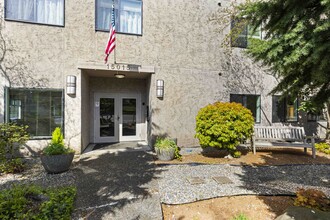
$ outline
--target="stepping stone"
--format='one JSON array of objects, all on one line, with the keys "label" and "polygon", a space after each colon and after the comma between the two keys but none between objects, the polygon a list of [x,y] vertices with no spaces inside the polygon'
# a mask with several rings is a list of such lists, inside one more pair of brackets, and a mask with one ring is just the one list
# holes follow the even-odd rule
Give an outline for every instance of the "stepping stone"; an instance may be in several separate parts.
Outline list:
[{"label": "stepping stone", "polygon": [[203,179],[199,177],[188,177],[187,179],[190,184],[192,185],[201,184],[205,183],[204,179]]},{"label": "stepping stone", "polygon": [[219,176],[217,177],[212,177],[212,179],[213,179],[219,184],[229,184],[233,183],[230,179],[224,176]]}]

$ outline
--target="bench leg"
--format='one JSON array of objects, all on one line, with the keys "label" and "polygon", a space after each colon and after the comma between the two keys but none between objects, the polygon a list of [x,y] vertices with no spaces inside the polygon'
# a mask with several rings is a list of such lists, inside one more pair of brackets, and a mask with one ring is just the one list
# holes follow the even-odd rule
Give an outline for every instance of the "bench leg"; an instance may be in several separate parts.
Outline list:
[{"label": "bench leg", "polygon": [[255,138],[253,134],[251,141],[252,141],[253,153],[254,154],[256,154],[256,149],[255,142]]},{"label": "bench leg", "polygon": [[304,151],[304,153],[307,154],[307,148],[305,146]]},{"label": "bench leg", "polygon": [[312,149],[312,155],[315,160],[316,157],[316,150],[314,146]]}]

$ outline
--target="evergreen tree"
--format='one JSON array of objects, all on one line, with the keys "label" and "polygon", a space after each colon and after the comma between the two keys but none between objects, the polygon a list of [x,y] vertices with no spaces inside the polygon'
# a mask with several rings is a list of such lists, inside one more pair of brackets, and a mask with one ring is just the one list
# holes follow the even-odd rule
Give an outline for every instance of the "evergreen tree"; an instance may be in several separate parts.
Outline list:
[{"label": "evergreen tree", "polygon": [[245,20],[250,24],[256,27],[262,26],[265,36],[264,40],[251,39],[247,52],[255,61],[259,61],[266,65],[270,66],[274,73],[280,78],[280,82],[272,91],[272,93],[280,92],[285,96],[289,95],[299,97],[304,96],[308,105],[304,105],[310,108],[319,109],[326,105],[328,110],[327,114],[329,122],[330,96],[330,0],[260,0],[258,1],[249,1],[239,6],[240,11],[238,17]]}]

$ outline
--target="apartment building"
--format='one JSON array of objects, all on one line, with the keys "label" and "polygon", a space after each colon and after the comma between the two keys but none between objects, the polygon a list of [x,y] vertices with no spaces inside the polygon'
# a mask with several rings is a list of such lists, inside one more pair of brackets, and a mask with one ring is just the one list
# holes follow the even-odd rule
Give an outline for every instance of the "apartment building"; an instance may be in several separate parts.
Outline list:
[{"label": "apartment building", "polygon": [[[319,123],[323,123],[319,116],[299,113],[297,100],[281,100],[276,96],[267,95],[278,81],[264,67],[255,64],[242,53],[247,44],[248,27],[228,49],[221,46],[232,24],[229,23],[227,28],[219,30],[219,24],[211,19],[221,7],[227,7],[231,1],[201,0],[194,1],[184,0],[115,0],[116,51],[110,54],[108,64],[104,63],[104,49],[108,39],[112,7],[112,0],[1,0],[2,17],[1,24],[1,35],[0,114],[0,122],[15,122],[28,125],[31,139],[28,143],[31,149],[40,150],[49,139],[54,128],[59,126],[63,128],[66,142],[80,154],[89,144],[134,141],[144,141],[151,144],[156,136],[165,135],[176,138],[180,146],[198,146],[198,140],[194,138],[195,116],[200,108],[217,101],[233,101],[241,103],[252,111],[256,125],[295,125],[304,126],[308,134],[325,135]],[[257,33],[253,37],[262,37]]]}]

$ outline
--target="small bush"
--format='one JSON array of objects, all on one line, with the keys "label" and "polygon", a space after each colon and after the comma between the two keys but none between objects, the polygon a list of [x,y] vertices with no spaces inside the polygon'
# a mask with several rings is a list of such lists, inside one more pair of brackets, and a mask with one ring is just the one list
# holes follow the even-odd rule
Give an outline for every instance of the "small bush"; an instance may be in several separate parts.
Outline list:
[{"label": "small bush", "polygon": [[52,140],[51,142],[47,147],[43,149],[43,153],[46,155],[57,155],[73,153],[75,152],[74,150],[64,145],[63,136],[62,131],[61,133],[61,128],[57,127],[52,134]]},{"label": "small bush", "polygon": [[294,204],[295,206],[299,206],[303,207],[312,208],[318,209],[324,211],[329,211],[330,209],[330,201],[323,192],[318,190],[312,189],[306,189],[308,190],[303,189],[299,189],[296,194],[297,198],[295,199]]},{"label": "small bush", "polygon": [[44,154],[47,155],[57,155],[66,154],[74,152],[73,150],[60,144],[52,144],[52,143],[48,145],[43,151]]},{"label": "small bush", "polygon": [[24,171],[25,166],[21,159],[22,158],[14,158],[7,161],[3,163],[0,163],[0,172],[7,173],[20,173]]},{"label": "small bush", "polygon": [[27,131],[28,126],[23,126],[17,125],[13,123],[1,123],[0,126],[0,172],[9,173],[14,173],[21,172],[25,169],[21,160],[21,159],[15,157],[18,155],[20,145],[21,145],[27,142],[29,138]]},{"label": "small bush", "polygon": [[29,186],[21,185],[23,186],[15,186],[11,189],[5,190],[0,191],[0,219],[8,220],[11,219],[70,219],[71,214],[73,207],[74,200],[76,193],[76,189],[73,187],[53,188],[45,189],[33,185]]},{"label": "small bush", "polygon": [[236,103],[225,103],[217,102],[200,109],[196,117],[196,136],[199,140],[201,147],[205,148],[208,147],[213,147],[221,149],[227,149],[231,153],[235,152],[237,147],[241,141],[250,138],[253,132],[254,120],[251,111],[244,107],[240,104]]},{"label": "small bush", "polygon": [[61,128],[57,127],[56,127],[52,134],[52,139],[51,143],[55,145],[64,145],[63,136],[62,131],[61,133]]},{"label": "small bush", "polygon": [[316,149],[326,154],[330,154],[330,145],[326,143],[316,143],[315,146]]},{"label": "small bush", "polygon": [[181,161],[182,159],[182,155],[180,153],[180,149],[175,142],[175,141],[169,138],[165,138],[157,137],[156,142],[154,146],[154,147],[159,149],[162,150],[174,149],[174,158],[179,160]]}]

